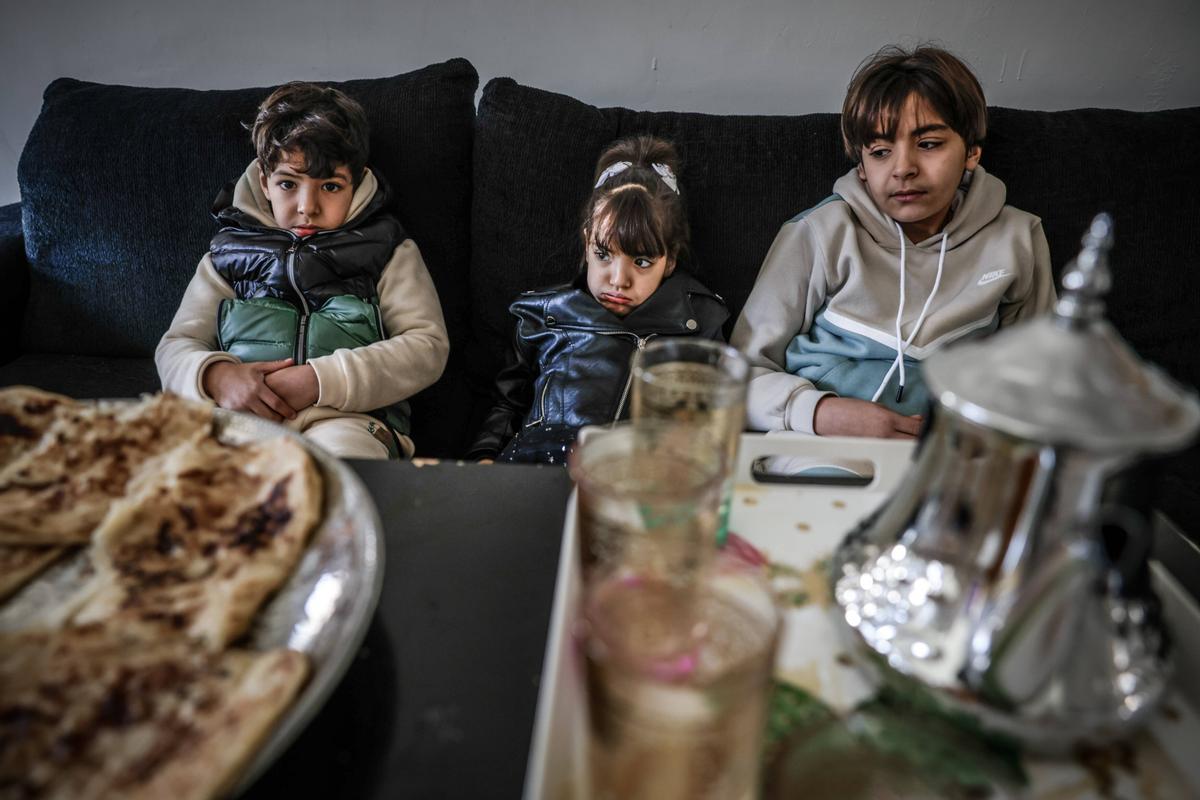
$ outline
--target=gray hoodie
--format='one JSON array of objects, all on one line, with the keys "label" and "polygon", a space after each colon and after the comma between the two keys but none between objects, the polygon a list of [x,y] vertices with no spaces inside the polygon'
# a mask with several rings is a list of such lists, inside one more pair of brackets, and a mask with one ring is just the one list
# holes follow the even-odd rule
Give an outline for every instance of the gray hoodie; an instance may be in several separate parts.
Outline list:
[{"label": "gray hoodie", "polygon": [[[979,166],[967,176],[952,207],[953,215],[942,232],[916,244],[903,240],[893,220],[878,209],[853,169],[834,183],[835,194],[785,224],[774,241],[733,332],[731,343],[746,353],[752,367],[747,413],[750,429],[813,432],[813,414],[818,400],[829,393],[878,401],[904,414],[921,413],[927,397],[919,364],[940,347],[964,337],[980,335],[1052,308],[1055,298],[1048,247],[1039,218],[1005,205],[1006,188]],[[903,397],[897,401],[900,371],[896,353],[902,352],[906,379]],[[901,261],[903,260],[904,302],[901,308]]]}]

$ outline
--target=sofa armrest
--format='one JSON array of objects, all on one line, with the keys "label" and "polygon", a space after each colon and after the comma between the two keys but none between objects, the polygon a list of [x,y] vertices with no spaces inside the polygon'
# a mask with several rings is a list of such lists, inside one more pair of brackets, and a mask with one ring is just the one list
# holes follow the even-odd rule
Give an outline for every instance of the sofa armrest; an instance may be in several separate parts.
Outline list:
[{"label": "sofa armrest", "polygon": [[18,203],[0,207],[0,287],[5,287],[0,293],[0,364],[9,362],[19,354],[20,331],[28,298],[30,279],[29,267],[26,260],[21,221],[21,205]]}]

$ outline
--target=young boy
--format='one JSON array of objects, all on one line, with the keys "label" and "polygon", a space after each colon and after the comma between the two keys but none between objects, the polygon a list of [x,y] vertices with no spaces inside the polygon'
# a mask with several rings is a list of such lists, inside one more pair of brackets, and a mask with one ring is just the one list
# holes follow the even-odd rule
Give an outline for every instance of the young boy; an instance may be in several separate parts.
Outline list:
[{"label": "young boy", "polygon": [[356,458],[408,457],[413,453],[406,398],[436,381],[446,364],[448,342],[438,297],[417,247],[386,208],[390,197],[384,180],[367,168],[368,126],[362,107],[339,91],[299,82],[281,86],[261,104],[251,133],[258,155],[237,182],[220,193],[213,211],[221,227],[201,261],[169,328],[156,349],[155,361],[164,389],[284,423],[312,438],[335,455]]},{"label": "young boy", "polygon": [[834,184],[834,195],[785,224],[768,253],[730,342],[747,354],[753,368],[748,399],[748,426],[757,430],[791,430],[828,435],[911,437],[918,432],[928,394],[921,376],[920,362],[938,348],[966,336],[978,336],[1051,308],[1055,298],[1047,243],[1038,218],[1005,205],[1006,187],[979,164],[986,130],[986,105],[981,87],[967,66],[945,50],[923,45],[910,52],[887,47],[861,64],[850,83],[840,119],[844,148],[856,166]]}]

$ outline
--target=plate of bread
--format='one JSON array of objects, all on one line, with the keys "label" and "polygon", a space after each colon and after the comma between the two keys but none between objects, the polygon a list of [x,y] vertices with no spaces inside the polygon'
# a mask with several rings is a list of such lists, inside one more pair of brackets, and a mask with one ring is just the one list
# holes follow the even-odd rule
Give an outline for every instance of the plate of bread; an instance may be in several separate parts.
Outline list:
[{"label": "plate of bread", "polygon": [[291,743],[331,693],[359,649],[383,585],[383,534],[373,500],[348,466],[282,426],[165,394],[127,400],[81,402],[25,386],[0,389],[0,797],[129,797],[213,798],[242,792]]}]

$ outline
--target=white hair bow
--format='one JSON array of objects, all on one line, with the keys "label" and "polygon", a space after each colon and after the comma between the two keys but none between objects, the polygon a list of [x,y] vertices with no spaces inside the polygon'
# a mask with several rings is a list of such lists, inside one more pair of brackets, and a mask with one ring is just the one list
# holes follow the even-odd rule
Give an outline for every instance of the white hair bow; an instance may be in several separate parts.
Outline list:
[{"label": "white hair bow", "polygon": [[[594,188],[599,188],[612,178],[620,174],[633,166],[632,162],[626,161],[619,161],[610,165],[601,173],[596,182]],[[674,173],[668,165],[661,163],[653,163],[651,166],[669,188],[677,194],[679,193],[677,179]]]},{"label": "white hair bow", "polygon": [[668,187],[677,194],[679,193],[676,176],[668,165],[661,163],[655,163],[651,166],[659,175]]},{"label": "white hair bow", "polygon": [[610,179],[623,172],[632,166],[632,163],[628,161],[620,161],[614,163],[609,166],[601,173],[596,182],[594,188],[599,188]]}]

